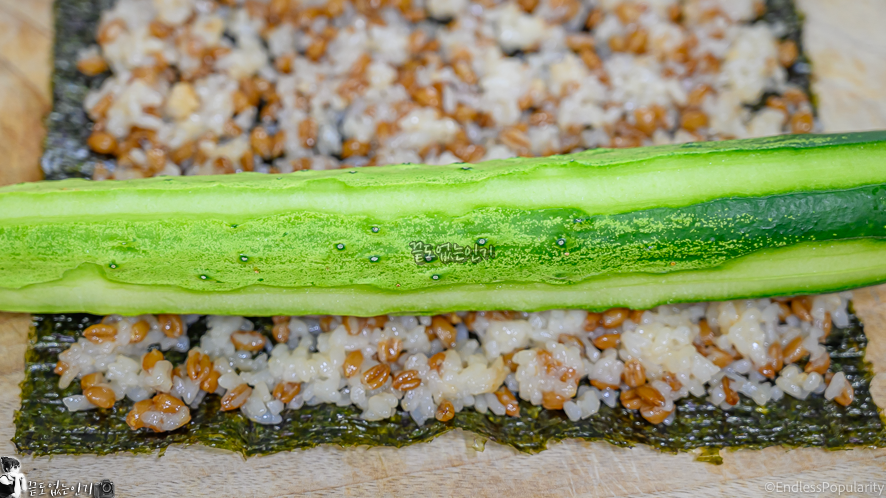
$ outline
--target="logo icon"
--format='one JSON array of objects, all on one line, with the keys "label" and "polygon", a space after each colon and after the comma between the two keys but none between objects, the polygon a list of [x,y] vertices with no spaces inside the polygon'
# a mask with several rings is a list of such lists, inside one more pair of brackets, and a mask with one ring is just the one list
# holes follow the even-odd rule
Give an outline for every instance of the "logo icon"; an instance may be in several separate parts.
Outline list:
[{"label": "logo icon", "polygon": [[2,464],[2,475],[0,475],[0,498],[21,498],[27,490],[27,482],[25,476],[21,471],[21,465],[19,460],[13,457],[2,456],[0,460]]},{"label": "logo icon", "polygon": [[113,483],[108,479],[104,479],[94,485],[93,490],[93,498],[114,498],[115,494],[115,488]]}]

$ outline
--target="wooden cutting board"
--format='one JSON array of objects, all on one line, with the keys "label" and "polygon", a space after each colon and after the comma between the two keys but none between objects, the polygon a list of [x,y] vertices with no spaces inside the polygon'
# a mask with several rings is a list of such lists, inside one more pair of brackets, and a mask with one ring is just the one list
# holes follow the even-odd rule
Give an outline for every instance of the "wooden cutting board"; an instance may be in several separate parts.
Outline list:
[{"label": "wooden cutting board", "polygon": [[[746,451],[723,452],[724,464],[719,466],[696,462],[692,454],[666,455],[645,447],[624,450],[604,443],[562,442],[537,455],[526,455],[490,442],[482,453],[472,449],[472,435],[452,432],[432,442],[405,448],[342,449],[326,447],[243,460],[240,456],[201,447],[169,449],[163,457],[123,455],[21,458],[28,480],[72,484],[109,478],[116,483],[117,496],[488,496],[513,498],[527,496],[609,496],[648,493],[675,495],[764,495],[773,483],[848,484],[876,481],[886,485],[886,449],[829,452],[819,449]],[[871,0],[798,0],[806,16],[805,43],[813,61],[820,116],[828,132],[886,128],[886,33],[879,24],[886,16],[886,2]],[[51,0],[0,0],[0,184],[40,179],[38,163],[43,133],[41,119],[49,110],[49,62],[51,42]],[[12,414],[18,406],[29,317],[21,314],[0,314],[0,455],[14,455]],[[886,286],[857,291],[855,304],[870,339],[866,358],[875,365],[874,398],[879,406],[886,407],[886,303]]]}]

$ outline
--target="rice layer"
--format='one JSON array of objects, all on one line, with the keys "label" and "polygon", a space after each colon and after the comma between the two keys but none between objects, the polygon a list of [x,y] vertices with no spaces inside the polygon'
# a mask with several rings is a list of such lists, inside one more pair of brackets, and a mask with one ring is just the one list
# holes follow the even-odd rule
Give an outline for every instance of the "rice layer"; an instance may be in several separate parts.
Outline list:
[{"label": "rice layer", "polygon": [[763,3],[755,0],[538,0],[465,2],[461,0],[406,0],[373,2],[260,0],[120,0],[101,18],[96,45],[82,53],[77,67],[87,74],[111,73],[101,86],[86,97],[84,106],[95,123],[89,146],[107,158],[93,172],[96,179],[248,171],[271,172],[392,164],[469,162],[517,156],[541,156],[603,146],[621,147],[810,132],[815,126],[806,92],[787,83],[787,69],[800,64],[796,42],[783,38],[785,27],[762,21]]},{"label": "rice layer", "polygon": [[[517,399],[563,412],[573,421],[593,416],[602,403],[636,409],[650,422],[668,424],[674,417],[674,401],[692,394],[727,411],[741,402],[762,405],[787,395],[800,399],[819,394],[847,406],[853,399],[852,388],[841,373],[832,374],[827,350],[821,344],[833,326],[848,327],[847,301],[852,295],[844,293],[773,301],[768,299],[663,306],[645,311],[616,308],[600,314],[577,310],[530,313],[492,311],[442,315],[361,318],[336,316],[274,317],[274,327],[257,331],[250,320],[234,316],[210,316],[199,345],[190,345],[185,330],[199,316],[145,315],[134,317],[108,316],[59,356],[60,388],[99,372],[117,401],[126,397],[136,402],[167,394],[193,409],[210,393],[222,396],[221,410],[239,410],[255,423],[279,424],[283,410],[321,403],[358,406],[366,420],[386,419],[401,409],[420,425],[432,418],[445,421],[463,409],[519,416]],[[181,426],[185,417],[178,404],[169,416],[154,424],[133,425],[165,430]],[[102,405],[87,394],[84,383],[84,394],[63,399],[69,410],[91,409]],[[159,351],[188,351],[188,362],[174,367]]]},{"label": "rice layer", "polygon": [[[787,70],[799,64],[797,44],[783,37],[785,28],[762,21],[763,2],[751,0],[521,0],[517,1],[407,0],[373,2],[332,0],[120,0],[102,17],[95,46],[81,53],[77,68],[89,75],[111,73],[83,103],[94,123],[88,146],[107,159],[95,167],[94,179],[255,171],[272,173],[414,162],[438,164],[563,153],[602,146],[623,147],[814,131],[812,109],[805,91],[787,83]],[[695,394],[726,410],[742,402],[763,405],[784,396],[822,395],[845,405],[852,401],[852,389],[841,372],[833,376],[821,341],[833,326],[848,326],[847,293],[776,301],[760,300],[668,306],[642,311],[462,312],[443,316],[353,317],[275,317],[273,329],[259,331],[244,317],[207,317],[208,332],[193,346],[184,332],[199,316],[109,316],[58,357],[61,388],[80,378],[85,393],[63,399],[69,410],[90,409],[127,398],[137,402],[127,420],[133,428],[172,430],[189,422],[188,411],[211,393],[222,396],[222,410],[239,410],[257,423],[278,424],[281,411],[321,403],[358,406],[367,420],[385,419],[404,409],[419,425],[432,418],[445,421],[464,408],[519,416],[517,398],[563,412],[573,421],[593,416],[603,403],[636,409],[651,423],[670,423],[676,399]],[[173,366],[159,351],[188,351],[187,363]]]}]

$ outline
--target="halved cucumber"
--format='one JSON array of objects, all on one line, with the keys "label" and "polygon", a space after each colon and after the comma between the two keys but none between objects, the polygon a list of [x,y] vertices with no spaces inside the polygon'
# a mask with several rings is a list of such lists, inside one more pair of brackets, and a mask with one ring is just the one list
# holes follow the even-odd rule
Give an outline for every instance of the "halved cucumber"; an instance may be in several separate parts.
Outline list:
[{"label": "halved cucumber", "polygon": [[386,312],[437,312],[466,309],[604,308],[617,305],[643,308],[662,303],[830,291],[886,281],[886,132],[786,137],[625,150],[604,149],[542,159],[515,159],[472,165],[429,166],[411,165],[275,175],[243,174],[215,177],[158,178],[120,182],[59,181],[0,188],[0,309],[11,311],[125,313],[158,312],[254,314],[324,313],[370,315]]}]

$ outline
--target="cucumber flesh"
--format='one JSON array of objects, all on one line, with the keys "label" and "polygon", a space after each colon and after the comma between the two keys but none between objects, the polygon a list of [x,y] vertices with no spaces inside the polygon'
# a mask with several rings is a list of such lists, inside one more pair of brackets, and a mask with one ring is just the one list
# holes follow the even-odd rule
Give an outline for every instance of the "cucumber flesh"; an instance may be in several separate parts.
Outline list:
[{"label": "cucumber flesh", "polygon": [[600,277],[571,285],[529,284],[458,284],[408,292],[388,292],[366,287],[330,288],[280,288],[257,285],[233,291],[208,293],[188,290],[173,286],[145,286],[108,281],[95,265],[87,264],[68,273],[60,280],[12,290],[0,288],[0,302],[5,310],[18,312],[53,313],[74,309],[96,314],[189,313],[267,316],[285,312],[298,315],[330,313],[359,316],[385,314],[432,314],[471,309],[514,309],[526,311],[566,308],[600,311],[621,306],[637,309],[647,309],[659,304],[763,297],[781,295],[835,292],[886,281],[886,241],[869,239],[821,243],[805,243],[784,248],[761,251],[726,263],[714,269],[658,274],[628,274]]}]

